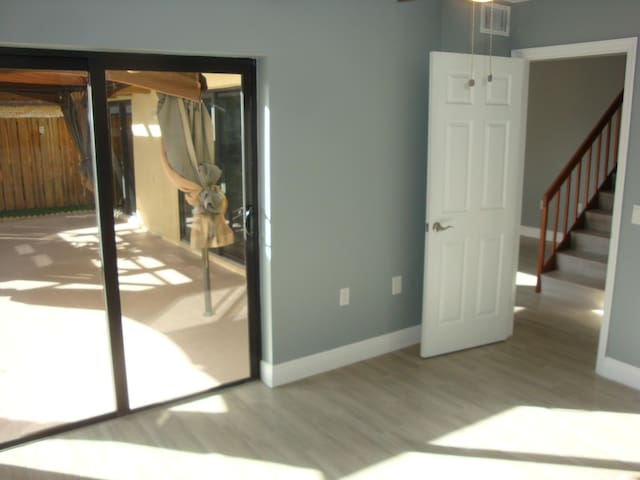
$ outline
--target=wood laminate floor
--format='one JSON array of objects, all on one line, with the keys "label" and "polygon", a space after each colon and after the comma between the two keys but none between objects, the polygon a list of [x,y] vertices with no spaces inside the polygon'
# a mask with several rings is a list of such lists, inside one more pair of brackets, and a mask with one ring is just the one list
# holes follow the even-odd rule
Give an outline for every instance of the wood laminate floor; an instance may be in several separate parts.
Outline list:
[{"label": "wood laminate floor", "polygon": [[272,390],[255,381],[200,400],[168,408],[158,408],[63,434],[0,453],[0,479],[94,480],[141,479],[395,479],[640,479],[640,393],[597,376],[594,372],[600,316],[578,304],[533,294],[533,286],[528,286],[531,261],[526,252],[531,246],[524,240],[514,335],[509,341],[426,360],[419,358],[418,345]]}]

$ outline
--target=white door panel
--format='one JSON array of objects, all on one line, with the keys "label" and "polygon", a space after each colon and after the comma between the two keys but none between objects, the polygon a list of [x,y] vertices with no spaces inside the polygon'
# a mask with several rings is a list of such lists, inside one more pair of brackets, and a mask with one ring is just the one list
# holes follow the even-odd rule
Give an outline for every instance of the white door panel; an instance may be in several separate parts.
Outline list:
[{"label": "white door panel", "polygon": [[[428,230],[425,241],[425,268],[423,310],[422,356],[432,356],[503,340],[511,334],[513,326],[514,285],[517,262],[517,244],[520,219],[528,65],[520,59],[493,58],[493,82],[488,82],[488,57],[475,56],[474,86],[469,86],[470,55],[435,52],[431,55],[427,213]],[[437,231],[432,226],[437,222],[448,229]]]}]

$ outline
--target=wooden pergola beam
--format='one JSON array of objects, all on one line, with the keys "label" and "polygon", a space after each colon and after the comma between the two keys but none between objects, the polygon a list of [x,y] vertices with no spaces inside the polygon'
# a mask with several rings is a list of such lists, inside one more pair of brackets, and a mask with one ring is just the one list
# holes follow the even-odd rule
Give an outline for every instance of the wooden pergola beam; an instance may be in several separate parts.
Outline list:
[{"label": "wooden pergola beam", "polygon": [[201,99],[201,86],[199,77],[199,73],[183,72],[167,72],[110,70],[106,74],[107,80],[152,90],[174,96],[188,99],[199,102]]},{"label": "wooden pergola beam", "polygon": [[6,83],[17,84],[40,85],[78,87],[83,87],[87,85],[87,73],[79,71],[62,71],[40,70],[8,70],[0,69],[0,83]]}]

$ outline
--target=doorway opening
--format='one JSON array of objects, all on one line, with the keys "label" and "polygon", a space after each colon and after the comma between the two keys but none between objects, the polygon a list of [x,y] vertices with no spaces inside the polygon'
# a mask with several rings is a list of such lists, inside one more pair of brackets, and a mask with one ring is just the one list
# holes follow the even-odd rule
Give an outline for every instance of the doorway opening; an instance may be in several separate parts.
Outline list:
[{"label": "doorway opening", "polygon": [[[616,267],[624,183],[626,169],[636,55],[636,39],[622,39],[618,40],[516,50],[512,52],[512,56],[535,62],[565,61],[582,62],[591,58],[599,62],[609,62],[617,65],[619,80],[624,90],[624,99],[619,118],[619,129],[620,133],[617,150],[617,172],[614,176],[610,227],[610,240],[607,245],[606,262],[606,275],[603,295],[599,298],[588,295],[587,300],[595,300],[594,304],[585,303],[584,296],[577,301],[582,311],[582,317],[589,324],[596,337],[593,344],[597,344],[597,354],[596,371],[605,376],[611,376],[606,355],[606,346]],[[520,291],[527,289],[525,296],[530,296],[535,269],[531,264],[536,241],[525,237],[521,240],[524,247],[521,257],[523,268],[529,270],[521,273],[517,282]],[[526,228],[526,218],[530,215],[525,211],[536,207],[529,202],[528,206],[524,204],[526,200],[526,188],[523,197],[523,232],[540,236],[540,229]],[[560,298],[574,295],[570,291],[553,286],[555,296]],[[531,296],[529,300],[532,305],[540,305],[542,301]],[[556,309],[563,310],[563,304],[556,304]],[[609,82],[609,88],[615,88],[614,83]],[[583,78],[584,83],[588,82],[589,78]],[[522,316],[527,314],[522,310]]]}]

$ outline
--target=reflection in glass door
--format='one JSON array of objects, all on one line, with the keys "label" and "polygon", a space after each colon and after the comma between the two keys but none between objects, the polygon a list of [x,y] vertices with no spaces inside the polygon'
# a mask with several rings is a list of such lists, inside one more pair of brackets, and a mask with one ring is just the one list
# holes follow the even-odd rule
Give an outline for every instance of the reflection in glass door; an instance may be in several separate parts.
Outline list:
[{"label": "reflection in glass door", "polygon": [[99,237],[94,202],[94,174],[88,116],[87,72],[63,70],[16,70],[0,69],[0,435],[0,444],[10,442],[46,429],[114,412],[116,408],[108,327],[105,311]]},{"label": "reflection in glass door", "polygon": [[[242,153],[232,158],[221,145],[242,144],[240,123],[237,130],[215,128],[211,112],[217,108],[213,92],[233,87],[238,92],[241,87],[241,75],[128,70],[111,70],[106,72],[108,96],[114,101],[129,101],[131,106],[132,152],[133,177],[135,181],[135,213],[118,217],[115,225],[129,406],[135,408],[189,395],[250,377],[250,360],[246,270],[244,265],[219,255],[219,247],[244,250],[244,221],[233,226],[230,205],[234,201],[234,209],[244,212],[243,198]],[[188,244],[181,241],[181,200],[180,191],[188,203]],[[231,184],[225,181],[228,174],[240,177]],[[202,98],[214,100],[207,107]],[[239,122],[242,106],[237,102]],[[237,134],[238,139],[226,137]]]}]

